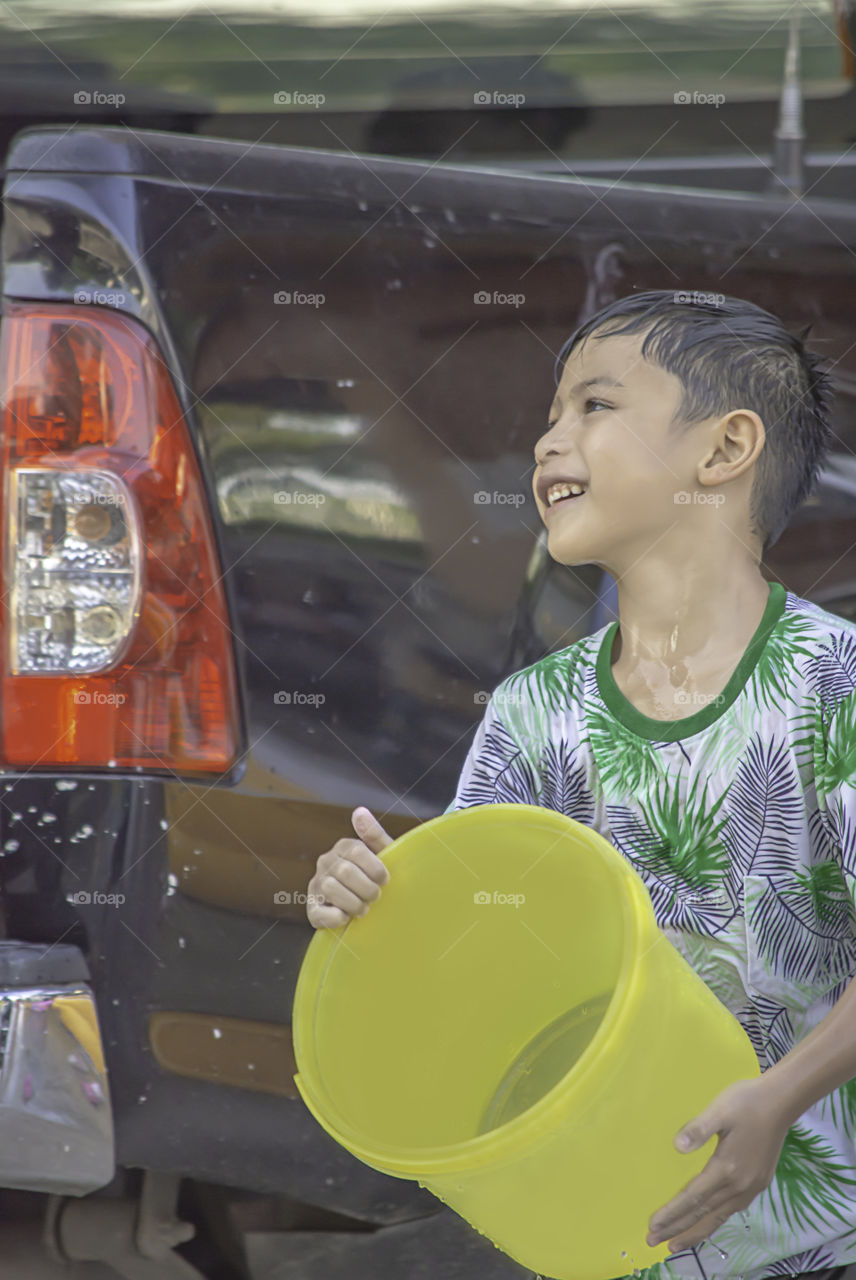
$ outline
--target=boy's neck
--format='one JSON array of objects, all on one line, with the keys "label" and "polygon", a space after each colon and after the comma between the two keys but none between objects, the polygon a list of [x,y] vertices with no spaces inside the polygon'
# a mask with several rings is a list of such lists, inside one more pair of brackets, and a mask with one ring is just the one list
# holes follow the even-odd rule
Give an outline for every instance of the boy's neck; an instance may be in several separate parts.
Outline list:
[{"label": "boy's neck", "polygon": [[612,648],[612,675],[620,690],[644,713],[663,720],[677,720],[698,709],[698,700],[674,702],[673,692],[711,696],[720,692],[737,666],[761,620],[769,598],[769,586],[755,563],[702,577],[688,569],[672,575],[664,575],[661,565],[655,583],[643,564],[618,580],[619,625]]}]

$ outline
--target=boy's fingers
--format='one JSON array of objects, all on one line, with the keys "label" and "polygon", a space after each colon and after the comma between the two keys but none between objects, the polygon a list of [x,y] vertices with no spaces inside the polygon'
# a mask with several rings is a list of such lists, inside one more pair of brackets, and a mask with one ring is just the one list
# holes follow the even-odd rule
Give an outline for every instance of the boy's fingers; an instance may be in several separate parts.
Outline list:
[{"label": "boy's fingers", "polygon": [[361,806],[352,811],[352,825],[359,839],[376,855],[393,842],[393,838],[385,831],[377,820],[366,807]]},{"label": "boy's fingers", "polygon": [[349,916],[363,914],[368,905],[364,899],[354,892],[344,883],[332,874],[328,874],[320,879],[317,888],[324,900],[320,907],[331,906],[340,909]]},{"label": "boy's fingers", "polygon": [[344,911],[332,905],[315,903],[310,909],[308,913],[309,922],[316,928],[335,928],[346,924],[351,917]]}]

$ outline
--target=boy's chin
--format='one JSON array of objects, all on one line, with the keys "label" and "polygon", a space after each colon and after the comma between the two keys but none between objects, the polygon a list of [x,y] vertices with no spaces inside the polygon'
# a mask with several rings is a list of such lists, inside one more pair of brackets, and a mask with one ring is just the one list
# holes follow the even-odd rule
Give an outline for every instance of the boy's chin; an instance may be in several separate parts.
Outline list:
[{"label": "boy's chin", "polygon": [[569,536],[562,537],[555,535],[548,537],[547,549],[550,556],[554,561],[567,567],[574,567],[585,564],[592,563],[595,552],[586,550],[581,542]]}]

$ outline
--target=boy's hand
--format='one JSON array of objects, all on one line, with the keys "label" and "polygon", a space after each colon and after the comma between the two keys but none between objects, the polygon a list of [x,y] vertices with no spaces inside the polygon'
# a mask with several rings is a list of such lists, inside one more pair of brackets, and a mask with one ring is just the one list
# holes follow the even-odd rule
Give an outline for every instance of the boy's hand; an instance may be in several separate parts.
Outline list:
[{"label": "boy's hand", "polygon": [[[670,1202],[654,1214],[650,1221],[647,1242],[651,1247],[667,1239],[672,1253],[698,1245],[736,1212],[747,1207],[772,1181],[790,1122],[762,1075],[754,1079],[738,1081],[721,1092],[702,1113],[683,1127],[675,1137],[677,1150],[690,1151],[702,1146],[715,1134],[719,1135],[718,1145],[704,1169]],[[680,1145],[682,1135],[690,1139],[686,1146]]]},{"label": "boy's hand", "polygon": [[318,857],[315,874],[309,882],[307,916],[314,928],[338,927],[347,923],[350,918],[365,915],[371,904],[380,896],[381,886],[389,881],[389,871],[377,855],[393,841],[366,807],[358,807],[352,812],[351,821],[359,839],[340,838],[333,847]]}]

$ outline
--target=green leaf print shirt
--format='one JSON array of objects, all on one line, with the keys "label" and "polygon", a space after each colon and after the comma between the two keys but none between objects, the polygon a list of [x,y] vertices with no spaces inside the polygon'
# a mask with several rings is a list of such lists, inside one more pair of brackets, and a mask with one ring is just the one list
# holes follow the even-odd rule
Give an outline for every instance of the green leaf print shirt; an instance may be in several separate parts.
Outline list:
[{"label": "green leaf print shirt", "polygon": [[[828,1013],[856,973],[856,626],[773,583],[763,618],[723,692],[681,720],[666,722],[644,716],[623,696],[610,672],[617,621],[502,681],[490,698],[463,767],[455,796],[446,811],[486,803],[524,803],[553,808],[597,830],[627,858],[647,886],[660,929],[740,1022],[754,1046],[762,1071],[780,1059]],[[815,1103],[789,1128],[773,1181],[742,1213],[737,1212],[700,1246],[679,1252],[640,1273],[647,1279],[736,1276],[757,1280],[856,1262],[856,1077]]]}]

